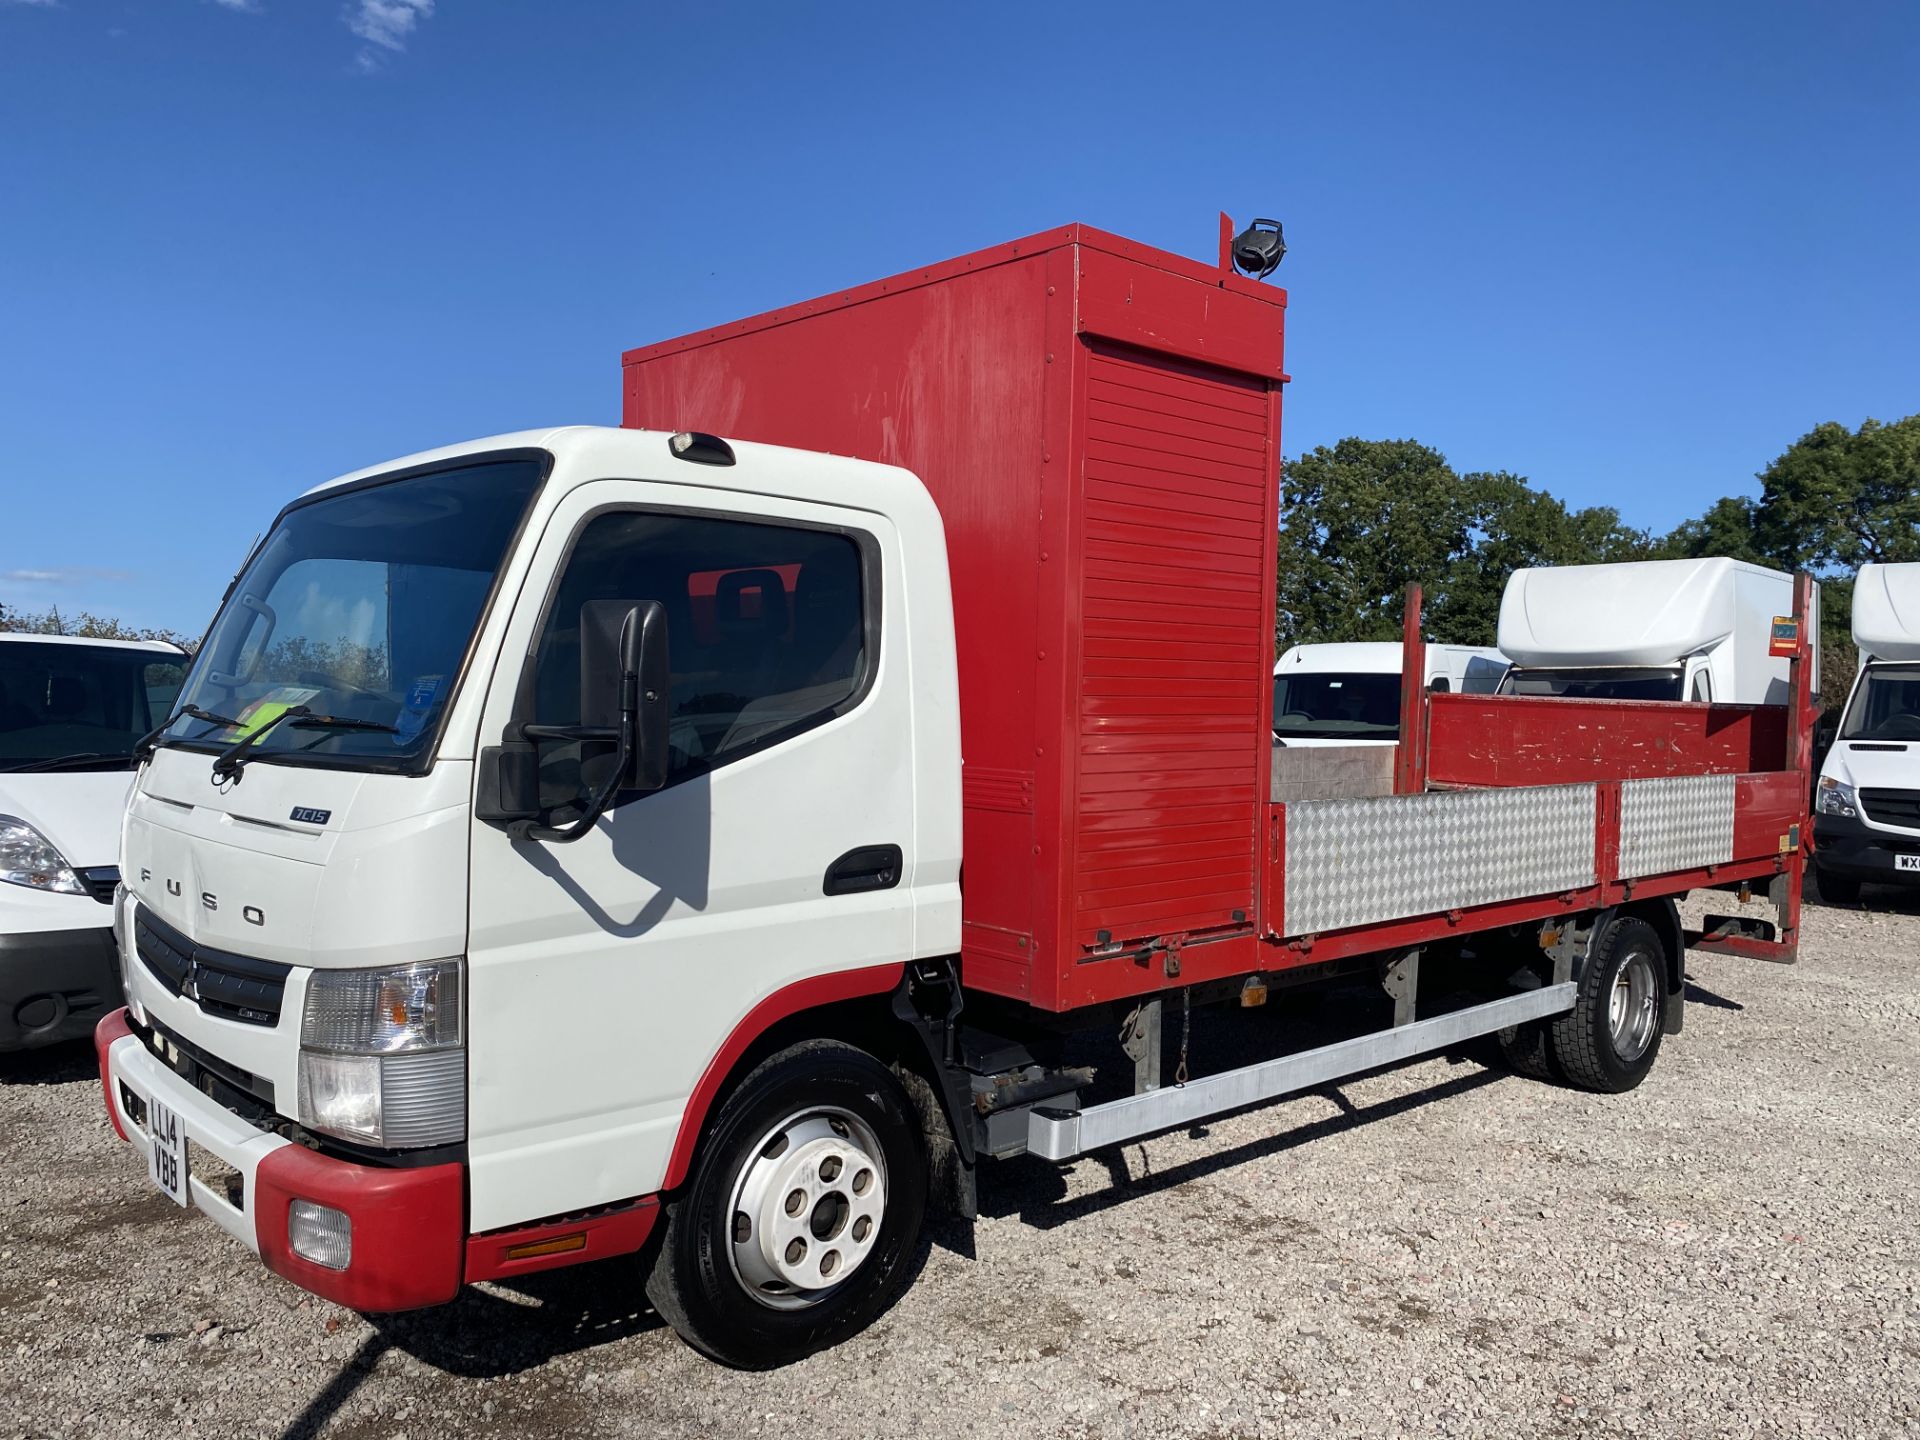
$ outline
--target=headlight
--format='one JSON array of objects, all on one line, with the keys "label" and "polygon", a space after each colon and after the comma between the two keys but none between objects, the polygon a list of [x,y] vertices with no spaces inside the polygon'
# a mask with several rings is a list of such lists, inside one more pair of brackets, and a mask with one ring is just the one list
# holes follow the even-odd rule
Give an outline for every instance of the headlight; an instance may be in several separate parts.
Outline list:
[{"label": "headlight", "polygon": [[310,975],[305,997],[298,1074],[298,1118],[303,1125],[335,1136],[390,1148],[410,1148],[459,1142],[465,1135],[465,1061],[463,1045],[463,967],[458,959],[375,970],[317,970]]},{"label": "headlight", "polygon": [[1854,819],[1858,813],[1858,804],[1855,787],[1837,781],[1829,777],[1824,777],[1819,781],[1816,804],[1816,813]]},{"label": "headlight", "polygon": [[15,817],[0,815],[0,881],[38,890],[69,894],[86,894],[78,877],[53,845],[32,826]]}]

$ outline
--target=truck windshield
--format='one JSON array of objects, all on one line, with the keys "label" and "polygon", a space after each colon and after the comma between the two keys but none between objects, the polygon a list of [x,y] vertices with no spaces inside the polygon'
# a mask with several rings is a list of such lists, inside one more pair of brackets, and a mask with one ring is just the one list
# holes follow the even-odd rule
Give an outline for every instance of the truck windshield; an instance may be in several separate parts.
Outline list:
[{"label": "truck windshield", "polygon": [[1274,678],[1273,729],[1280,738],[1329,738],[1387,740],[1397,739],[1401,685],[1399,673],[1319,672],[1294,672]]},{"label": "truck windshield", "polygon": [[1578,669],[1541,669],[1514,667],[1502,685],[1500,693],[1522,696],[1545,696],[1576,699],[1676,701],[1682,698],[1682,670],[1678,667]]},{"label": "truck windshield", "polygon": [[[545,470],[544,460],[515,454],[360,487],[298,503],[283,515],[234,585],[188,677],[181,701],[240,722],[228,727],[183,716],[167,729],[159,743],[217,750],[257,734],[251,758],[298,755],[302,761],[364,769],[424,770],[502,556]],[[371,723],[369,728],[317,728],[271,723],[297,705],[317,713]]]},{"label": "truck windshield", "polygon": [[1864,673],[1856,690],[1838,737],[1851,740],[1920,741],[1920,665],[1871,665]]},{"label": "truck windshield", "polygon": [[185,674],[186,657],[127,645],[90,644],[66,639],[9,638],[0,643],[0,771],[109,769],[129,766],[134,743],[170,713]]}]

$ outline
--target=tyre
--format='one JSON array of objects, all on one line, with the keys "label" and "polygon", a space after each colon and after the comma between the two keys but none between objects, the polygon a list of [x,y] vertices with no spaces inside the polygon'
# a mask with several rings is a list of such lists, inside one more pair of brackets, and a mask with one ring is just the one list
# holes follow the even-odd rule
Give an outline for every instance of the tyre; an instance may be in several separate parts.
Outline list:
[{"label": "tyre", "polygon": [[1634,1089],[1651,1070],[1662,1041],[1668,958],[1657,931],[1642,919],[1617,917],[1596,941],[1578,982],[1578,997],[1572,1010],[1552,1020],[1549,1032],[1551,1057],[1559,1073],[1572,1085],[1602,1093],[1622,1093]]},{"label": "tyre", "polygon": [[1859,903],[1861,896],[1862,882],[1857,879],[1834,874],[1823,869],[1816,868],[1816,881],[1820,897],[1829,903],[1843,905]]},{"label": "tyre", "polygon": [[1548,1021],[1535,1020],[1495,1032],[1500,1056],[1505,1065],[1516,1073],[1540,1080],[1553,1078],[1549,1050]]},{"label": "tyre", "polygon": [[769,1369],[795,1361],[855,1335],[882,1312],[902,1286],[916,1258],[928,1187],[928,1149],[913,1107],[894,1075],[871,1055],[836,1041],[809,1041],[778,1052],[755,1068],[726,1100],[699,1151],[687,1184],[666,1210],[663,1240],[647,1283],[647,1297],[687,1343],[721,1363],[744,1369]]}]

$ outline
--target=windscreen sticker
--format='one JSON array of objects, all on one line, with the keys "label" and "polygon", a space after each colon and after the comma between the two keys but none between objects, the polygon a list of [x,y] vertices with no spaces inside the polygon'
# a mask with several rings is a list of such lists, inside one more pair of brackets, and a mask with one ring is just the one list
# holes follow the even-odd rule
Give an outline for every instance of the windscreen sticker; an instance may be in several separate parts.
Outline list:
[{"label": "windscreen sticker", "polygon": [[444,684],[444,675],[430,675],[415,678],[408,687],[403,707],[395,723],[393,742],[396,746],[405,746],[415,740],[424,729]]},{"label": "windscreen sticker", "polygon": [[233,730],[234,739],[242,739],[258,731],[295,706],[307,703],[321,693],[319,689],[282,686],[270,691],[244,708],[238,717],[239,723]]}]

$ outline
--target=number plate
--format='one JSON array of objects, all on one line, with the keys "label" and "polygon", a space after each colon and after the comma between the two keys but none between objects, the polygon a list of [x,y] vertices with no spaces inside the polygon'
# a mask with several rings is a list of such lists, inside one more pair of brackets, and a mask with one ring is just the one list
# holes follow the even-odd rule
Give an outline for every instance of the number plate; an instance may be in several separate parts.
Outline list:
[{"label": "number plate", "polygon": [[179,1206],[188,1207],[188,1169],[185,1133],[178,1116],[156,1098],[148,1104],[148,1126],[152,1143],[149,1172],[154,1184]]},{"label": "number plate", "polygon": [[1920,854],[1898,854],[1894,857],[1896,871],[1915,871],[1920,872]]}]

